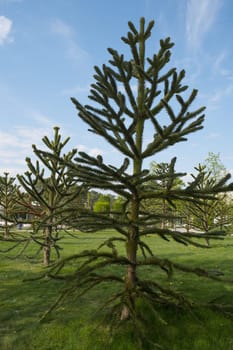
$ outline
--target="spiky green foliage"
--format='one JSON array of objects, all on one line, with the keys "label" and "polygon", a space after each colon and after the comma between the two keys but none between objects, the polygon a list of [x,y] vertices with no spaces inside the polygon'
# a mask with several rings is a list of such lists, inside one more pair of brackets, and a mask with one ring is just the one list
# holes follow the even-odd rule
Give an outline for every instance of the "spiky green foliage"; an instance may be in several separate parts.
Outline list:
[{"label": "spiky green foliage", "polygon": [[[215,197],[215,199],[201,198],[197,201],[187,203],[183,202],[181,206],[179,206],[181,214],[183,214],[186,223],[189,228],[194,229],[208,233],[219,228],[223,228],[224,224],[226,224],[231,221],[231,217],[228,217],[230,207],[231,206],[227,205],[225,194],[222,194]],[[192,177],[196,186],[200,190],[211,189],[217,186],[218,184],[223,182],[226,178],[214,177],[211,171],[207,171],[206,165],[199,164],[195,169],[198,174],[191,174]],[[209,239],[206,234],[206,241],[209,246]]]},{"label": "spiky green foliage", "polygon": [[[233,223],[233,213],[232,198],[232,194],[228,193],[218,195],[218,204],[216,210],[216,214],[215,221],[216,225],[223,229],[224,228],[225,228]],[[215,178],[217,182],[222,177],[227,174],[227,171],[220,158],[220,154],[219,153],[215,154],[212,152],[208,152],[208,156],[205,160],[204,164],[206,167],[207,171],[211,173],[211,177]]]},{"label": "spiky green foliage", "polygon": [[[166,190],[168,186],[172,186],[173,189],[178,189],[185,185],[184,184],[178,174],[171,185],[171,177],[170,175],[171,171],[171,167],[174,167],[175,163],[175,158],[170,164],[166,163],[157,163],[153,161],[150,165],[150,173],[154,175],[154,179],[147,185],[151,192],[157,191],[162,191]],[[155,199],[149,199],[145,200],[142,204],[146,209],[158,215],[158,227],[164,228],[167,227],[174,227],[176,223],[179,219],[176,208],[176,202],[170,202],[165,198],[159,199],[153,198]]]},{"label": "spiky green foliage", "polygon": [[[161,40],[158,52],[151,58],[146,58],[146,45],[154,25],[153,21],[146,25],[142,17],[139,30],[130,21],[128,36],[121,38],[129,48],[131,56],[126,58],[115,50],[109,49],[111,57],[108,65],[95,68],[94,78],[96,82],[92,84],[89,98],[93,104],[83,106],[78,100],[72,98],[80,117],[90,128],[91,132],[101,137],[125,157],[121,166],[107,165],[101,156],[93,157],[81,151],[74,162],[66,162],[72,177],[92,188],[110,191],[124,199],[124,212],[114,212],[107,216],[101,213],[94,213],[85,209],[80,212],[80,216],[71,222],[75,228],[88,232],[109,228],[115,228],[123,237],[111,237],[96,250],[84,252],[66,259],[55,265],[50,273],[50,277],[65,279],[70,285],[59,300],[69,293],[77,292],[79,296],[102,283],[119,283],[119,292],[109,298],[105,306],[112,304],[111,314],[117,323],[126,319],[131,319],[138,331],[142,330],[143,316],[137,312],[137,299],[146,299],[155,311],[158,303],[190,308],[193,304],[171,288],[163,287],[160,282],[142,278],[139,273],[140,266],[149,265],[154,268],[160,268],[170,276],[175,269],[213,278],[209,273],[194,267],[181,266],[169,260],[161,258],[155,247],[150,247],[143,238],[148,234],[158,235],[168,241],[173,239],[186,245],[191,244],[205,247],[205,245],[197,242],[196,238],[204,238],[201,234],[192,233],[186,234],[157,226],[162,216],[144,207],[143,202],[150,199],[165,200],[172,204],[177,200],[198,201],[203,198],[213,199],[217,193],[229,190],[233,185],[226,186],[227,178],[212,186],[201,189],[197,186],[201,179],[197,178],[185,188],[178,188],[174,185],[178,177],[182,175],[175,172],[175,159],[171,160],[165,175],[166,179],[164,188],[150,186],[152,182],[161,179],[164,175],[152,174],[144,166],[144,160],[179,142],[186,141],[186,136],[203,128],[204,106],[191,111],[191,106],[197,95],[197,89],[188,93],[188,88],[183,82],[185,75],[184,71],[177,72],[176,68],[171,68],[169,63],[173,44],[169,38]],[[63,269],[68,263],[75,267],[75,271],[67,275],[63,273]],[[119,255],[117,245],[125,244],[125,255]],[[118,271],[120,266],[125,266],[125,275],[120,277]],[[108,274],[108,265],[115,266],[115,273]],[[149,133],[152,138],[146,143]]]},{"label": "spiky green foliage", "polygon": [[16,224],[17,222],[18,204],[18,187],[15,183],[15,177],[13,177],[9,176],[9,173],[4,173],[4,176],[0,176],[0,216],[4,223],[3,228],[4,236],[5,238],[9,238],[10,234],[10,228],[11,226]]},{"label": "spiky green foliage", "polygon": [[73,209],[73,215],[75,215],[75,210],[78,211],[78,199],[82,190],[82,186],[77,186],[75,178],[69,178],[67,168],[63,162],[71,162],[77,151],[74,149],[65,154],[62,154],[63,150],[70,138],[66,138],[63,142],[59,131],[59,127],[54,127],[54,136],[51,141],[46,135],[42,140],[47,148],[56,158],[52,159],[45,154],[41,155],[38,151],[36,145],[32,145],[35,155],[39,158],[34,165],[30,158],[26,158],[27,165],[29,169],[24,175],[18,175],[17,177],[21,185],[28,195],[21,195],[21,203],[25,206],[25,210],[29,211],[32,216],[31,222],[33,227],[33,231],[30,238],[39,245],[39,251],[43,250],[44,254],[44,265],[50,264],[51,249],[54,248],[58,257],[60,256],[60,248],[58,243],[59,239],[58,231],[58,227],[66,223],[66,211],[68,207],[72,205]]}]

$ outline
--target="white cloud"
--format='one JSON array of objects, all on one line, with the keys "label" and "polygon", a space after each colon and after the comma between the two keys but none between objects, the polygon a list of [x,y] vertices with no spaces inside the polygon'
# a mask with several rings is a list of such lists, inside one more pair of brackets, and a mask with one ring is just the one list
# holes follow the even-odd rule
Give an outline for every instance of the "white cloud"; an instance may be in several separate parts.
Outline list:
[{"label": "white cloud", "polygon": [[[52,120],[40,112],[31,111],[32,119],[35,121],[33,126],[21,125],[12,126],[10,130],[5,131],[1,130],[0,133],[0,176],[5,172],[9,172],[12,177],[19,173],[21,174],[28,170],[25,160],[26,157],[30,157],[33,162],[37,159],[32,149],[32,145],[35,144],[38,149],[47,149],[47,146],[43,143],[42,138],[46,135],[49,139],[53,139],[54,131],[54,124]],[[78,151],[83,151],[93,156],[104,153],[102,150],[95,147],[87,147],[83,145],[78,145]],[[67,130],[67,125],[60,126],[60,133],[63,141],[71,135]],[[74,143],[72,140],[66,145],[66,150],[64,147],[64,152],[68,151],[75,147]]]},{"label": "white cloud", "polygon": [[81,94],[88,94],[90,90],[90,85],[85,85],[87,86],[76,86],[69,88],[63,89],[61,93],[62,95],[69,96],[73,96]]},{"label": "white cloud", "polygon": [[76,43],[75,38],[75,33],[72,27],[63,21],[59,19],[55,19],[51,24],[51,29],[52,33],[58,36],[63,39],[67,49],[67,55],[72,59],[84,62],[88,60],[89,60],[89,54],[81,47]]},{"label": "white cloud", "polygon": [[35,145],[41,144],[41,140],[44,135],[47,134],[45,135],[51,134],[51,130],[46,128],[40,127],[42,128],[35,127],[33,128],[25,126],[19,126],[14,128],[17,138],[21,143],[20,148],[23,149],[27,149],[30,153],[30,149],[32,144],[37,144]]},{"label": "white cloud", "polygon": [[31,143],[29,146],[28,139],[20,137],[16,130],[12,130],[12,132],[0,132],[0,162],[1,166],[0,171],[0,176],[5,172],[9,172],[14,177],[18,172],[26,170],[24,165],[25,161],[24,160],[26,156],[30,156],[31,152]]},{"label": "white cloud", "polygon": [[228,155],[230,156],[224,156],[224,160],[230,161],[228,160],[233,161],[233,155]]},{"label": "white cloud", "polygon": [[224,88],[222,88],[216,91],[209,97],[207,101],[207,105],[208,109],[214,110],[218,108],[218,105],[221,100],[226,97],[232,96],[233,90],[233,85],[232,83],[230,84]]},{"label": "white cloud", "polygon": [[220,134],[218,133],[213,132],[209,133],[206,137],[208,139],[216,139],[220,137]]},{"label": "white cloud", "polygon": [[1,163],[0,171],[0,175],[5,172],[9,172],[13,177],[18,173],[22,173],[27,170],[25,159],[27,157],[35,158],[32,148],[32,144],[36,144],[37,147],[40,148],[44,145],[42,141],[43,136],[46,135],[50,137],[53,133],[53,128],[46,126],[44,127],[42,122],[39,127],[19,126],[15,126],[9,131],[0,131],[0,165]]},{"label": "white cloud", "polygon": [[[61,93],[63,95],[73,96],[77,95],[82,94],[88,95],[90,91],[92,88],[90,82],[89,86],[87,83],[85,86],[74,86],[70,88],[63,89]],[[124,93],[125,93],[125,89],[123,85],[124,84],[118,84],[118,91]],[[131,89],[133,93],[136,93],[138,88],[136,84],[132,84],[134,85],[131,85]]]},{"label": "white cloud", "polygon": [[45,115],[40,112],[36,111],[34,111],[31,113],[31,117],[38,123],[50,128],[54,126],[54,121],[49,118],[49,117]]},{"label": "white cloud", "polygon": [[219,72],[221,69],[227,56],[227,55],[226,51],[224,51],[220,52],[217,56],[218,57],[215,57],[213,65],[213,70]]},{"label": "white cloud", "polygon": [[19,146],[20,142],[19,144],[18,141],[17,136],[16,136],[12,133],[13,134],[5,132],[0,132],[0,147],[8,147],[12,145]]},{"label": "white cloud", "polygon": [[214,74],[220,75],[226,79],[232,81],[233,79],[233,71],[227,68],[226,67],[227,62],[226,61],[228,57],[228,54],[226,50],[221,52],[220,52],[216,58],[214,58],[213,66],[213,70]]},{"label": "white cloud", "polygon": [[186,33],[188,44],[192,49],[198,49],[201,45],[203,39],[206,34],[211,28],[216,18],[222,2],[221,0],[188,0],[187,4],[186,23]]},{"label": "white cloud", "polygon": [[87,146],[83,145],[81,145],[81,144],[77,146],[77,147],[78,152],[84,152],[90,155],[91,156],[96,157],[98,155],[103,155],[105,152],[102,150],[98,148],[88,148]]},{"label": "white cloud", "polygon": [[65,38],[70,39],[71,39],[73,35],[73,31],[71,27],[62,21],[58,19],[56,19],[56,20],[52,22],[51,27],[52,32]]},{"label": "white cloud", "polygon": [[174,65],[180,69],[184,69],[187,73],[186,79],[190,84],[191,85],[195,85],[197,81],[200,77],[201,76],[204,64],[203,60],[198,59],[195,57],[186,57],[175,61],[174,64]]},{"label": "white cloud", "polygon": [[8,18],[4,16],[0,16],[0,45],[2,45],[13,40],[11,36],[10,36],[12,28],[12,26],[13,22]]}]

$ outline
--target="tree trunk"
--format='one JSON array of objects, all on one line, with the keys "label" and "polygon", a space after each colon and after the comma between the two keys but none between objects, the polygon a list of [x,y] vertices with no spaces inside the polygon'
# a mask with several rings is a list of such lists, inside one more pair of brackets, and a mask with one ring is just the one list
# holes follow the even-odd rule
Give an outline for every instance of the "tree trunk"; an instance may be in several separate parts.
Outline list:
[{"label": "tree trunk", "polygon": [[[121,315],[121,321],[130,318],[130,310],[129,306],[134,309],[135,307],[135,290],[137,283],[136,267],[137,261],[137,251],[139,235],[139,229],[137,225],[139,217],[140,202],[138,188],[134,191],[133,191],[130,205],[131,209],[130,220],[133,224],[129,230],[126,246],[127,257],[130,263],[127,269],[127,272],[125,280],[126,294],[126,302],[124,303]],[[133,163],[133,175],[139,175],[142,170],[142,162],[143,160],[142,155],[143,135],[145,120],[145,104],[146,92],[145,79],[144,75],[139,75],[137,90],[137,99],[138,115],[134,117],[136,122],[135,129],[135,144],[137,151],[134,156]],[[138,57],[141,70],[144,71],[145,63],[145,42],[144,38],[145,32],[145,22],[143,18],[140,22],[139,49],[139,55]]]},{"label": "tree trunk", "polygon": [[6,220],[4,220],[4,237],[5,239],[9,238],[9,228],[8,221]]},{"label": "tree trunk", "polygon": [[[205,237],[207,238],[205,238],[207,246],[209,247],[210,246],[210,242],[209,238]],[[208,230],[206,232],[208,235]]]},{"label": "tree trunk", "polygon": [[43,262],[45,266],[48,266],[50,263],[50,250],[51,250],[49,245],[45,245],[47,246],[44,246],[44,255]]},{"label": "tree trunk", "polygon": [[43,258],[43,262],[45,266],[48,266],[50,264],[51,248],[51,241],[50,237],[51,233],[51,228],[49,227],[45,229],[44,234],[44,247],[43,254],[44,252]]},{"label": "tree trunk", "polygon": [[136,269],[137,255],[137,239],[136,237],[134,238],[128,239],[126,246],[127,255],[128,259],[131,263],[128,266],[126,275],[125,280],[125,286],[127,297],[127,303],[124,304],[122,309],[121,316],[121,320],[125,320],[130,318],[130,312],[129,303],[132,308],[136,307],[135,306],[135,289],[137,282],[137,273]]}]

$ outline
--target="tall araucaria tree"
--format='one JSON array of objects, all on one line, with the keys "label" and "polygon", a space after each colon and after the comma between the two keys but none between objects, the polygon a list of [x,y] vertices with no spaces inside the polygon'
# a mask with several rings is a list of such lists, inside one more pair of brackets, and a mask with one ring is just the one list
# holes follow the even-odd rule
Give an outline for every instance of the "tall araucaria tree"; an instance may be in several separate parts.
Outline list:
[{"label": "tall araucaria tree", "polygon": [[[61,273],[63,266],[72,261],[77,263],[73,275],[67,276],[66,281],[71,283],[71,290],[83,294],[83,286],[87,290],[103,282],[116,282],[123,287],[108,300],[114,303],[113,309],[118,315],[118,320],[135,319],[137,315],[137,298],[146,299],[154,309],[158,303],[167,304],[185,305],[185,299],[173,290],[163,286],[159,282],[145,279],[138,271],[145,265],[159,266],[170,275],[173,269],[194,273],[212,278],[212,276],[201,269],[181,265],[158,256],[159,252],[154,251],[143,239],[148,234],[157,235],[167,240],[171,238],[184,244],[191,244],[206,247],[192,238],[205,236],[192,233],[187,234],[158,227],[158,215],[143,206],[143,202],[148,199],[168,200],[170,204],[177,200],[197,200],[201,198],[212,198],[219,192],[229,190],[232,185],[226,185],[229,175],[211,188],[198,190],[192,183],[183,189],[175,186],[177,178],[184,174],[175,173],[175,159],[171,160],[166,176],[166,187],[151,189],[151,181],[158,181],[158,176],[149,172],[144,163],[149,157],[155,157],[160,152],[180,142],[186,141],[187,135],[202,129],[204,118],[204,106],[191,111],[191,106],[197,95],[197,90],[188,91],[188,86],[182,83],[186,73],[170,67],[171,49],[173,45],[169,38],[160,41],[159,51],[149,59],[146,54],[146,45],[154,25],[153,20],[146,25],[143,17],[138,30],[130,21],[128,36],[121,38],[128,47],[131,55],[127,58],[113,49],[108,49],[111,56],[110,63],[99,68],[95,67],[95,83],[91,84],[90,97],[91,105],[83,105],[75,98],[71,99],[77,109],[79,117],[89,126],[91,132],[109,143],[112,147],[123,155],[124,159],[120,167],[105,164],[101,156],[93,157],[81,151],[74,161],[66,163],[70,170],[70,175],[87,184],[88,188],[108,190],[124,199],[124,214],[121,210],[110,215],[83,210],[73,225],[81,230],[89,232],[113,227],[121,236],[111,237],[94,251],[86,251],[64,260],[50,271],[52,277],[63,277]],[[125,255],[121,255],[118,250],[118,242],[125,242]],[[108,274],[103,268],[111,264],[117,273]],[[124,278],[117,272],[123,265],[126,269]],[[149,136],[151,140],[147,143]]]},{"label": "tall araucaria tree", "polygon": [[58,257],[60,248],[58,244],[59,237],[58,234],[58,226],[66,224],[67,215],[71,218],[68,210],[69,206],[73,206],[73,212],[78,210],[78,205],[77,200],[82,190],[82,186],[77,186],[76,180],[68,175],[68,169],[63,163],[71,161],[77,152],[76,148],[64,154],[62,153],[65,146],[68,142],[70,138],[66,138],[63,142],[59,131],[59,127],[54,127],[54,136],[51,141],[46,135],[42,140],[49,151],[55,156],[62,160],[52,159],[45,155],[41,155],[35,145],[32,146],[35,154],[39,159],[34,164],[30,158],[25,158],[29,169],[24,175],[18,175],[17,177],[21,186],[25,190],[28,195],[29,201],[25,200],[25,195],[22,193],[21,202],[25,207],[25,211],[31,214],[32,219],[31,221],[34,229],[31,237],[33,241],[37,243],[42,251],[44,256],[43,260],[45,265],[49,265],[51,257],[52,248],[55,248]]}]

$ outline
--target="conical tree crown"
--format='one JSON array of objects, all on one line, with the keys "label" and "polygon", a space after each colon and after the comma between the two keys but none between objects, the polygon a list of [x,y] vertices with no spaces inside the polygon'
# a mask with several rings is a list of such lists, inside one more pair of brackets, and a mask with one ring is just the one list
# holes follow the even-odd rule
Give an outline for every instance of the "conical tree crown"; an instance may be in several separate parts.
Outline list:
[{"label": "conical tree crown", "polygon": [[[146,44],[154,24],[153,20],[146,27],[144,18],[141,18],[139,31],[130,21],[128,36],[121,38],[130,49],[131,59],[127,60],[123,55],[112,49],[108,49],[111,56],[108,66],[103,64],[102,68],[96,67],[94,77],[96,82],[92,84],[89,98],[94,104],[82,106],[74,97],[72,100],[78,110],[79,115],[90,127],[90,131],[103,137],[118,150],[123,154],[132,159],[136,157],[142,159],[154,155],[169,146],[184,140],[186,135],[202,128],[204,106],[191,112],[189,108],[197,94],[197,90],[193,90],[185,100],[181,95],[188,87],[182,83],[185,75],[184,69],[178,73],[175,67],[166,71],[166,66],[170,59],[171,54],[170,50],[173,45],[169,38],[160,41],[160,50],[150,58],[146,56]],[[151,142],[142,146],[144,127],[150,122]],[[171,107],[171,103],[177,103],[175,110]]]}]

